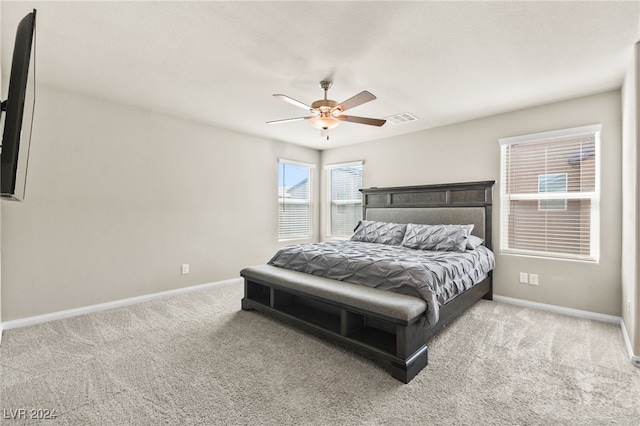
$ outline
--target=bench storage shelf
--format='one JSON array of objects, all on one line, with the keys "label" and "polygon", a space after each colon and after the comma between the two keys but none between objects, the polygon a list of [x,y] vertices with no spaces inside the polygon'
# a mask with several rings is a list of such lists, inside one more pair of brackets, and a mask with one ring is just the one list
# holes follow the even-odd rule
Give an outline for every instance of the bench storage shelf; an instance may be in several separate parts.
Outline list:
[{"label": "bench storage shelf", "polygon": [[[243,269],[241,273],[245,281],[245,296],[242,300],[242,309],[259,311],[353,350],[372,359],[391,372],[392,377],[407,383],[427,365],[428,358],[423,325],[426,303],[414,297],[390,293],[385,291],[344,282],[337,283],[333,280],[266,265],[260,265]],[[300,288],[295,284],[301,275],[306,279],[305,284]],[[317,288],[322,295],[309,294],[309,286]],[[352,305],[354,297],[361,300],[360,306]]]}]

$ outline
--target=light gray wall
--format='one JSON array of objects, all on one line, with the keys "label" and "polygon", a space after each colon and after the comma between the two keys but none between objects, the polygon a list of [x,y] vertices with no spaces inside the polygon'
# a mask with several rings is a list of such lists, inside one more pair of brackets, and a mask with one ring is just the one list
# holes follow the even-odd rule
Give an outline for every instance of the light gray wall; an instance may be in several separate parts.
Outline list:
[{"label": "light gray wall", "polygon": [[640,313],[639,268],[640,264],[638,259],[640,235],[640,198],[637,193],[640,188],[640,170],[637,166],[640,162],[640,152],[637,147],[638,141],[639,124],[638,119],[640,95],[640,44],[636,44],[632,61],[627,72],[622,90],[623,114],[623,144],[622,185],[623,196],[622,223],[623,230],[622,237],[622,318],[635,355],[640,354]]},{"label": "light gray wall", "polygon": [[[25,201],[21,203],[2,202],[2,321],[6,321],[194,285],[238,277],[241,268],[250,264],[265,263],[282,244],[277,242],[277,159],[282,158],[319,164],[319,151],[214,128],[175,118],[39,86]],[[190,264],[191,274],[181,275],[182,263]]]},{"label": "light gray wall", "polygon": [[[395,138],[319,152],[288,144],[258,138],[51,89],[39,88],[26,200],[22,203],[2,203],[2,321],[10,320],[235,277],[244,265],[265,262],[281,244],[277,242],[277,158],[283,158],[319,164],[364,160],[364,186],[388,186],[495,179],[494,238],[498,264],[494,276],[496,294],[606,314],[621,315],[621,95],[616,91],[452,125]],[[602,193],[601,260],[599,264],[499,255],[499,138],[602,122]],[[540,285],[536,287],[517,283],[519,271],[539,274]],[[192,273],[180,275],[180,263],[190,263]],[[320,206],[326,202],[325,189],[316,187],[316,195],[322,194]],[[316,223],[324,224],[323,208]]]},{"label": "light gray wall", "polygon": [[[363,187],[377,187],[488,180],[495,180],[493,217],[494,229],[493,239],[497,265],[494,273],[495,293],[503,296],[617,316],[621,315],[621,171],[621,98],[619,90],[503,114],[387,139],[322,151],[322,164],[329,164],[364,159]],[[508,255],[501,255],[499,250],[500,160],[499,138],[592,124],[603,124],[601,159],[602,172],[601,221],[601,257],[599,264]],[[524,285],[518,282],[519,272],[535,273],[539,274],[539,286]]]}]

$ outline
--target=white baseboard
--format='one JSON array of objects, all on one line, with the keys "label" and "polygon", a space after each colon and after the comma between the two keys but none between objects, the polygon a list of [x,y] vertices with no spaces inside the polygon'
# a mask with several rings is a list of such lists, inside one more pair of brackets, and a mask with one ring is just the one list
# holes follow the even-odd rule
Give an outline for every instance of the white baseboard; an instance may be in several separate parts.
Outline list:
[{"label": "white baseboard", "polygon": [[621,318],[616,316],[609,315],[580,310],[553,305],[546,304],[502,296],[494,295],[493,300],[525,307],[541,310],[583,318],[585,318],[607,323],[620,324]]},{"label": "white baseboard", "polygon": [[640,357],[634,355],[630,340],[622,318],[610,315],[602,314],[558,306],[529,301],[502,296],[494,295],[493,300],[525,307],[553,312],[577,317],[590,319],[603,322],[615,324],[620,324],[625,342],[626,348],[630,357],[630,361],[635,367],[640,367]]},{"label": "white baseboard", "polygon": [[621,319],[620,323],[625,343],[626,346],[629,354],[631,363],[637,367],[640,367],[640,356],[638,356],[634,355],[633,349],[631,343],[624,321],[624,320]]},{"label": "white baseboard", "polygon": [[78,308],[8,321],[0,324],[0,343],[2,330],[6,330],[23,327],[60,319],[101,311],[138,303],[169,297],[220,286],[238,284],[242,282],[242,277],[222,281],[192,286],[171,290],[135,297]]}]

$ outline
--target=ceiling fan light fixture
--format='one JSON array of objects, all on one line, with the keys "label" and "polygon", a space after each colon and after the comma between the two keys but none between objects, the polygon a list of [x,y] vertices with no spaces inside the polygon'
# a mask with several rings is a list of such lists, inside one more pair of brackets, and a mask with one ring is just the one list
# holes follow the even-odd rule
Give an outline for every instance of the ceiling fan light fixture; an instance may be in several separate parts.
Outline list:
[{"label": "ceiling fan light fixture", "polygon": [[310,120],[311,124],[315,127],[319,129],[331,129],[336,127],[340,122],[340,120],[328,114],[329,115],[324,115],[313,117]]},{"label": "ceiling fan light fixture", "polygon": [[386,120],[348,115],[343,115],[344,110],[345,111],[376,99],[374,95],[367,91],[363,91],[355,95],[341,103],[328,99],[328,89],[332,86],[332,82],[324,80],[319,83],[324,92],[324,98],[316,101],[309,105],[303,103],[283,94],[274,94],[273,96],[311,112],[314,116],[309,116],[286,119],[282,120],[268,121],[267,124],[280,123],[302,120],[309,120],[312,125],[322,131],[320,135],[328,137],[328,130],[336,127],[343,121],[380,127],[385,124]]}]

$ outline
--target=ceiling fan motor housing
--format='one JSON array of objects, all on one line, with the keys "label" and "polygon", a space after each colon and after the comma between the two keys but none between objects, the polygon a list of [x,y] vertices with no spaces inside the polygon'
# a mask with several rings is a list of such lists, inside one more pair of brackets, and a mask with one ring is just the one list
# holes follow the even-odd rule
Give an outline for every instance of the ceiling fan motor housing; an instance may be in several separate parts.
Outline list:
[{"label": "ceiling fan motor housing", "polygon": [[336,101],[328,99],[322,99],[324,100],[319,100],[314,102],[311,104],[312,108],[319,110],[322,113],[330,113],[333,108],[339,105]]}]

